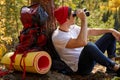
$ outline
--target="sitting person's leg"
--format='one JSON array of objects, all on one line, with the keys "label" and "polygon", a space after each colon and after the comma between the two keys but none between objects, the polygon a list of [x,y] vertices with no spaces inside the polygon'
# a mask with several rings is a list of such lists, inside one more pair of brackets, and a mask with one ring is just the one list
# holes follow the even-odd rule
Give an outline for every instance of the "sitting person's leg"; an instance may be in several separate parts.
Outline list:
[{"label": "sitting person's leg", "polygon": [[[106,33],[108,34],[103,35],[100,39],[95,42],[95,43],[98,47],[103,53],[106,51],[107,51],[108,56],[111,60],[115,61],[116,53],[115,54],[116,48],[116,41],[114,37],[111,33]],[[107,69],[107,73],[113,73],[114,71],[109,69],[108,67]]]},{"label": "sitting person's leg", "polygon": [[92,70],[94,66],[95,62],[96,62],[102,65],[107,67],[108,68],[115,70],[118,70],[119,68],[120,67],[116,65],[115,62],[111,61],[110,59],[105,56],[104,55],[102,51],[100,50],[99,49],[95,44],[89,43],[88,43],[83,50],[80,56],[78,65],[78,69],[77,73],[81,75],[85,75],[91,73]]},{"label": "sitting person's leg", "polygon": [[106,33],[108,34],[103,35],[100,39],[95,42],[95,43],[100,50],[104,53],[106,51],[107,51],[108,57],[111,59],[115,57],[116,57],[116,52],[115,54],[116,48],[116,41],[114,37],[111,33]]}]

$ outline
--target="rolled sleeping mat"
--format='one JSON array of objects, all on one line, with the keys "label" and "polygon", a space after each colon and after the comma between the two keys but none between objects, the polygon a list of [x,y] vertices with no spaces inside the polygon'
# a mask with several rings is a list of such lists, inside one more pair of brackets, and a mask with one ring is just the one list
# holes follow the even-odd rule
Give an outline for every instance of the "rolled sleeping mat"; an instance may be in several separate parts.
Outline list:
[{"label": "rolled sleeping mat", "polygon": [[0,44],[0,61],[2,57],[6,52],[7,50],[5,45],[4,44]]},{"label": "rolled sleeping mat", "polygon": [[[28,52],[26,57],[25,58],[25,62],[26,72],[30,72],[34,73],[45,74],[50,70],[52,62],[50,55],[46,52],[44,51],[41,51],[37,52]],[[11,60],[10,59],[10,58],[13,54],[15,52],[8,52],[10,53],[6,53],[3,57],[2,56],[1,63],[5,65],[7,69],[8,68],[9,70]],[[23,70],[20,65],[21,57],[22,59],[22,54],[17,54],[15,58],[15,63],[13,65],[15,70],[22,71],[23,71]],[[21,63],[22,67],[25,66],[23,64],[23,60]]]}]

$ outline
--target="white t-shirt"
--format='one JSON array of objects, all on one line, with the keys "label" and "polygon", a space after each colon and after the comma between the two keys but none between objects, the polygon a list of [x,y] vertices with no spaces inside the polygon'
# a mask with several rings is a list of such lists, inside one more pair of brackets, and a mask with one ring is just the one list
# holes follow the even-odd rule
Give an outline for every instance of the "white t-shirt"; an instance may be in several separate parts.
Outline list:
[{"label": "white t-shirt", "polygon": [[52,36],[52,38],[53,44],[61,59],[62,60],[74,71],[77,71],[78,69],[78,65],[79,57],[83,48],[84,47],[74,48],[75,49],[65,48],[65,47],[68,42],[71,38],[77,38],[79,34],[80,30],[80,27],[76,25],[71,25],[69,31],[68,32],[64,32],[60,30],[57,28],[54,32]]}]

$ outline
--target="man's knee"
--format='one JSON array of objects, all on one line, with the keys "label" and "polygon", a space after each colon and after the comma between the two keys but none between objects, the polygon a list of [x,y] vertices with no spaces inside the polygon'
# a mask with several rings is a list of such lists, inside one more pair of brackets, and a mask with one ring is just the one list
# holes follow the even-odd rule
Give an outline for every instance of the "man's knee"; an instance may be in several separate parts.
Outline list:
[{"label": "man's knee", "polygon": [[89,43],[85,46],[88,48],[95,47],[95,44],[91,42],[87,42]]},{"label": "man's knee", "polygon": [[113,33],[106,33],[105,36],[110,38],[111,39],[115,39],[115,37],[111,34]]}]

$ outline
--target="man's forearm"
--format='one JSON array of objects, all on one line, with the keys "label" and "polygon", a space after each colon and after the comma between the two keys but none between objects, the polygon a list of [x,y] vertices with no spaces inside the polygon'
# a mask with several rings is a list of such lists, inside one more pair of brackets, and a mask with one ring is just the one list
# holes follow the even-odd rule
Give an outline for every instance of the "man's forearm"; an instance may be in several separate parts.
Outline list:
[{"label": "man's forearm", "polygon": [[96,36],[101,35],[107,33],[112,33],[112,30],[111,29],[107,29],[95,28],[91,29],[93,28],[89,28],[88,31],[88,36]]},{"label": "man's forearm", "polygon": [[88,36],[87,29],[87,20],[85,19],[86,20],[82,20],[81,23],[81,30],[78,37],[79,40],[84,42],[86,45],[87,41],[87,34]]}]

